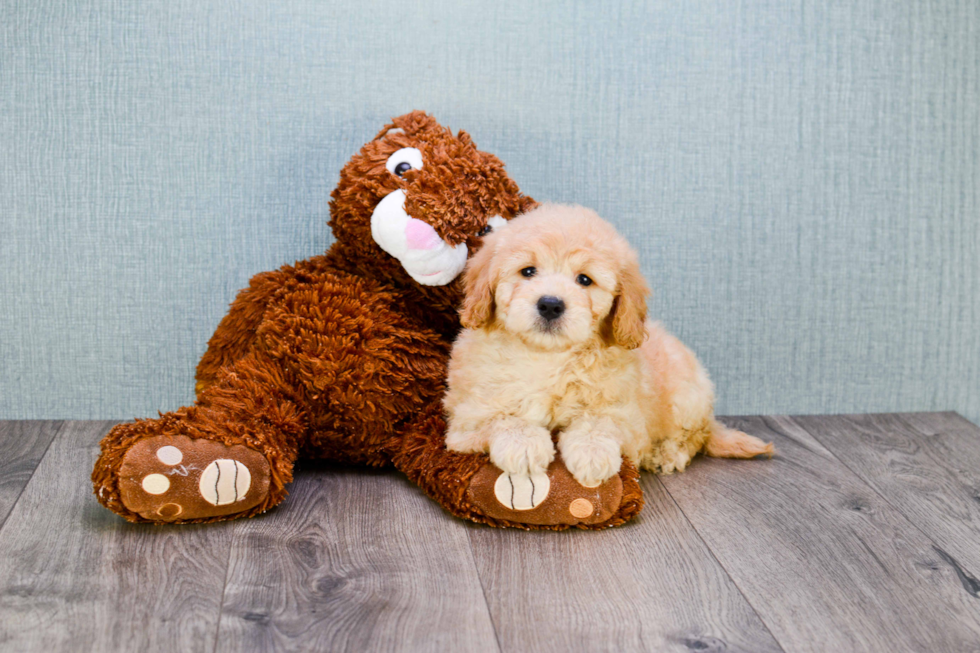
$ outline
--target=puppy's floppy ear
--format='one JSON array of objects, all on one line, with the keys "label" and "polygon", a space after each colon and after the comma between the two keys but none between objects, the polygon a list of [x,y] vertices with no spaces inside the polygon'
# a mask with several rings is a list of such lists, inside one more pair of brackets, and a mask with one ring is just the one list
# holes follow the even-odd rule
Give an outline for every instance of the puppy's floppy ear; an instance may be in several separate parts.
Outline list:
[{"label": "puppy's floppy ear", "polygon": [[628,349],[635,349],[643,343],[645,337],[646,299],[650,292],[641,271],[635,255],[631,254],[627,259],[620,273],[619,287],[607,320],[607,337],[615,344]]},{"label": "puppy's floppy ear", "polygon": [[493,320],[495,309],[494,294],[495,276],[493,262],[495,239],[488,238],[481,249],[468,261],[463,278],[465,295],[460,314],[462,325],[467,328],[476,329],[488,326]]}]

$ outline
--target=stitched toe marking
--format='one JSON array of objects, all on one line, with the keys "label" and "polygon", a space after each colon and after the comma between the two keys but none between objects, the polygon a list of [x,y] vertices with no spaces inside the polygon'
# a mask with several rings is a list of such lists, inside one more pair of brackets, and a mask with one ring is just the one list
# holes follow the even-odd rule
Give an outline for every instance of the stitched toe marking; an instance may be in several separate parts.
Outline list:
[{"label": "stitched toe marking", "polygon": [[142,479],[142,489],[149,494],[158,495],[165,493],[170,487],[170,482],[168,478],[162,474],[149,474]]},{"label": "stitched toe marking", "polygon": [[176,447],[168,445],[158,449],[156,453],[157,458],[164,464],[173,466],[180,464],[183,459],[183,453]]}]

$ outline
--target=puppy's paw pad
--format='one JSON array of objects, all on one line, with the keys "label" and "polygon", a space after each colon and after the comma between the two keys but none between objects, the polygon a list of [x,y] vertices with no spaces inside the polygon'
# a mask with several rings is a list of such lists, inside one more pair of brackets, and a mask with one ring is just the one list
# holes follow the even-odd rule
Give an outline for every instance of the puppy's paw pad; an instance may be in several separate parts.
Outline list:
[{"label": "puppy's paw pad", "polygon": [[547,498],[550,488],[550,479],[546,473],[541,473],[529,476],[503,473],[499,476],[494,486],[494,493],[499,503],[509,509],[519,511],[535,509]]}]

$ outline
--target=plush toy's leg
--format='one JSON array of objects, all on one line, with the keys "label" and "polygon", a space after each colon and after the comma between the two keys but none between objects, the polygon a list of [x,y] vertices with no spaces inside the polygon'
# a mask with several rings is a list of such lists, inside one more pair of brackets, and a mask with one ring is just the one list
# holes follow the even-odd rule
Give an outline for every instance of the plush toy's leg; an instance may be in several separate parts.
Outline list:
[{"label": "plush toy's leg", "polygon": [[451,513],[459,517],[500,527],[561,530],[571,527],[598,529],[619,525],[634,517],[642,508],[643,501],[636,468],[625,459],[620,473],[596,488],[586,488],[578,484],[557,456],[546,474],[529,478],[512,478],[502,474],[484,454],[462,454],[448,451],[444,444],[446,426],[440,405],[436,403],[420,414],[401,435],[391,441],[391,452],[395,466]]},{"label": "plush toy's leg", "polygon": [[195,405],[151,419],[116,426],[105,436],[92,478],[96,495],[104,506],[131,521],[172,522],[206,522],[258,514],[279,503],[285,497],[301,435],[305,432],[303,414],[280,392],[277,372],[249,355],[221,373],[218,379],[202,393]]}]

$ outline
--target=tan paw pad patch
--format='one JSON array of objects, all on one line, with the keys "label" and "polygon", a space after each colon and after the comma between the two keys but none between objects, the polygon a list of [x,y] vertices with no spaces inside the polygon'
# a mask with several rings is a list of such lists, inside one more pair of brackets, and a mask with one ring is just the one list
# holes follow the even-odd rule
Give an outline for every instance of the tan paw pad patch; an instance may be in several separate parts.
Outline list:
[{"label": "tan paw pad patch", "polygon": [[251,483],[251,476],[247,467],[236,460],[224,459],[218,459],[209,464],[201,475],[199,483],[199,490],[203,498],[212,505],[219,506],[234,503],[245,498]]},{"label": "tan paw pad patch", "polygon": [[144,491],[152,495],[157,495],[165,493],[170,487],[170,482],[168,478],[162,474],[154,473],[146,476],[142,479],[141,486]]},{"label": "tan paw pad patch", "polygon": [[518,511],[530,510],[537,507],[547,498],[550,488],[550,480],[547,474],[542,473],[533,475],[501,474],[497,479],[494,486],[495,495],[498,501],[507,508]]},{"label": "tan paw pad patch", "polygon": [[183,458],[183,453],[176,447],[168,445],[157,449],[156,456],[163,464],[172,466],[180,464]]},{"label": "tan paw pad patch", "polygon": [[570,503],[569,508],[569,512],[575,517],[579,519],[584,519],[590,516],[594,510],[592,503],[586,499],[582,498],[577,498]]}]

